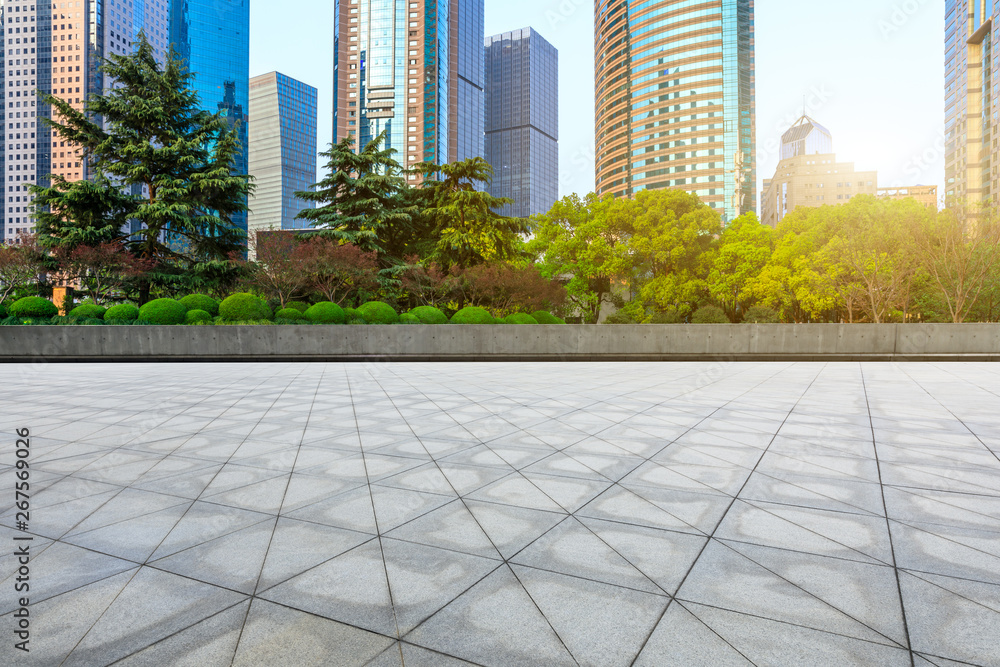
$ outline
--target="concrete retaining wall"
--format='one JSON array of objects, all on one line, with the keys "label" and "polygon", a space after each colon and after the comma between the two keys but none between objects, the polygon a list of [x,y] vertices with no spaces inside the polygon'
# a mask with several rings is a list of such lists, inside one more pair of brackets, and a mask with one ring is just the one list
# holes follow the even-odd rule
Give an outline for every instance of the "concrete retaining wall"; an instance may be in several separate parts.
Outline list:
[{"label": "concrete retaining wall", "polygon": [[0,326],[0,362],[61,361],[271,361],[368,360],[424,361],[521,360],[554,361],[813,360],[935,360],[1000,361],[1000,324],[852,325],[836,324],[774,325],[532,325],[478,326],[472,325],[322,326]]}]

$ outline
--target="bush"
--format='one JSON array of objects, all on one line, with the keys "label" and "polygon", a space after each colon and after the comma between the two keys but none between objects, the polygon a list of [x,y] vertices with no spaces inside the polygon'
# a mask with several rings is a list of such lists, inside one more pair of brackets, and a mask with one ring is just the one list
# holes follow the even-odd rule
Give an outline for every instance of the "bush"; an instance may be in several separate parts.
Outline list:
[{"label": "bush", "polygon": [[531,314],[538,324],[565,324],[565,320],[557,317],[546,311],[539,310]]},{"label": "bush", "polygon": [[2,319],[6,318],[8,314],[7,311],[6,305],[2,303],[0,303],[0,319]]},{"label": "bush", "polygon": [[58,308],[50,301],[42,297],[32,296],[19,299],[10,306],[9,311],[11,315],[21,318],[49,318],[58,314]]},{"label": "bush", "polygon": [[683,319],[675,308],[665,312],[654,313],[650,319],[651,324],[678,324],[683,323]]},{"label": "bush", "polygon": [[538,321],[533,317],[529,315],[521,313],[515,313],[504,318],[504,323],[509,324],[538,324]]},{"label": "bush", "polygon": [[749,308],[744,316],[743,321],[747,323],[772,324],[781,322],[781,318],[778,312],[768,307],[759,305]]},{"label": "bush", "polygon": [[345,323],[355,325],[363,325],[367,323],[361,314],[356,309],[348,308],[344,309],[345,317]]},{"label": "bush", "polygon": [[692,316],[692,323],[699,324],[726,324],[730,322],[722,309],[716,306],[703,306],[694,312]]},{"label": "bush", "polygon": [[237,322],[263,320],[270,320],[273,315],[271,310],[263,299],[249,293],[239,293],[228,296],[219,306],[219,315],[225,320],[231,322]]},{"label": "bush", "polygon": [[185,320],[187,309],[183,304],[176,300],[168,298],[161,298],[150,301],[139,308],[139,315],[138,319],[148,324],[161,325],[169,325],[182,324]]},{"label": "bush", "polygon": [[106,309],[98,305],[85,303],[74,308],[68,313],[68,317],[82,319],[102,319],[106,313]]},{"label": "bush", "polygon": [[210,312],[200,309],[193,309],[186,312],[185,324],[196,324],[202,322],[211,322],[213,317]]},{"label": "bush", "polygon": [[189,310],[200,310],[208,313],[213,317],[219,314],[219,302],[211,296],[200,294],[190,294],[178,300]]},{"label": "bush", "polygon": [[280,310],[275,313],[275,319],[277,320],[282,319],[287,320],[306,321],[307,318],[303,312],[295,308],[288,307]]},{"label": "bush", "polygon": [[439,309],[432,306],[420,306],[413,309],[408,313],[414,316],[423,324],[448,324],[448,317]]},{"label": "bush", "polygon": [[417,325],[422,324],[421,320],[415,315],[409,312],[408,313],[404,313],[399,316],[399,323],[402,324]]},{"label": "bush", "polygon": [[105,312],[104,319],[106,322],[117,321],[115,322],[133,321],[138,319],[140,311],[138,307],[130,303],[123,303],[111,307]]},{"label": "bush", "polygon": [[375,301],[371,301],[361,305],[357,310],[367,323],[372,324],[394,324],[399,322],[399,316],[391,306],[382,302]]},{"label": "bush", "polygon": [[74,322],[74,324],[83,325],[103,325],[104,321],[98,318],[84,318]]},{"label": "bush", "polygon": [[308,308],[310,307],[309,304],[301,302],[289,302],[284,309],[294,309],[301,313],[305,313]]},{"label": "bush", "polygon": [[458,311],[451,319],[451,324],[494,324],[495,320],[489,312],[482,307],[469,306]]},{"label": "bush", "polygon": [[347,320],[344,310],[338,305],[329,301],[324,301],[313,305],[305,311],[304,316],[308,320],[316,323],[331,324],[343,324]]},{"label": "bush", "polygon": [[605,320],[604,324],[632,324],[636,323],[635,320],[630,313],[624,310],[620,310],[608,316]]}]

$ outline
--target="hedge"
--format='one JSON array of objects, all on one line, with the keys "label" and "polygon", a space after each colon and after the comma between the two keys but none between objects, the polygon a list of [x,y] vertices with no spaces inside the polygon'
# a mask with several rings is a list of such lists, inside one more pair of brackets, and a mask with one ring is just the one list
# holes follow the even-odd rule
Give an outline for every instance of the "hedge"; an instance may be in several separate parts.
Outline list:
[{"label": "hedge", "polygon": [[139,315],[138,319],[148,324],[165,325],[182,324],[185,320],[187,309],[182,303],[174,299],[166,298],[160,298],[148,302],[139,308]]},{"label": "hedge", "polygon": [[231,322],[238,322],[254,320],[270,320],[273,314],[270,308],[264,300],[250,293],[239,293],[228,296],[219,306],[219,315],[225,320]]},{"label": "hedge", "polygon": [[409,313],[417,318],[423,324],[429,324],[433,325],[440,324],[448,324],[448,319],[444,312],[437,308],[432,306],[420,306],[412,309]]},{"label": "hedge", "polygon": [[692,317],[692,323],[699,324],[728,324],[729,320],[722,309],[716,306],[704,306],[695,311]]},{"label": "hedge", "polygon": [[531,314],[538,324],[565,324],[565,320],[557,317],[546,311],[539,310]]},{"label": "hedge", "polygon": [[394,324],[399,322],[399,316],[393,308],[387,304],[377,301],[370,301],[359,306],[357,310],[367,323],[372,324]]},{"label": "hedge", "polygon": [[494,324],[495,320],[489,312],[482,307],[468,306],[455,313],[451,319],[451,324]]},{"label": "hedge", "polygon": [[418,325],[422,324],[421,320],[415,315],[409,312],[399,315],[399,323],[401,324]]},{"label": "hedge", "polygon": [[130,303],[123,303],[111,307],[105,312],[104,319],[106,322],[115,321],[133,321],[139,318],[140,309],[136,306]]},{"label": "hedge", "polygon": [[301,313],[305,313],[310,306],[308,303],[298,302],[289,302],[283,310],[288,308],[296,310]]},{"label": "hedge", "polygon": [[524,324],[533,324],[537,325],[538,321],[532,316],[522,313],[515,313],[504,318],[504,323],[509,324],[515,324],[519,325]]},{"label": "hedge", "polygon": [[275,314],[275,319],[294,320],[305,320],[307,319],[303,312],[295,308],[288,307],[279,310]]},{"label": "hedge", "polygon": [[41,318],[50,318],[58,314],[58,308],[50,301],[42,297],[32,296],[24,297],[16,301],[10,306],[9,311],[12,316],[20,317]]},{"label": "hedge", "polygon": [[194,324],[202,322],[211,322],[213,318],[212,314],[205,310],[196,308],[188,311],[185,318],[185,324]]},{"label": "hedge", "polygon": [[208,313],[213,317],[219,314],[219,302],[211,296],[200,294],[190,294],[178,300],[189,310],[200,310]]},{"label": "hedge", "polygon": [[346,308],[344,311],[346,324],[359,325],[367,324],[367,323],[360,313],[356,310],[351,308]]},{"label": "hedge", "polygon": [[330,324],[343,324],[347,320],[344,310],[338,305],[332,302],[326,301],[315,304],[307,309],[304,314],[305,318],[312,322]]},{"label": "hedge", "polygon": [[81,304],[71,310],[68,314],[68,317],[82,319],[102,319],[107,312],[105,308],[94,304]]}]

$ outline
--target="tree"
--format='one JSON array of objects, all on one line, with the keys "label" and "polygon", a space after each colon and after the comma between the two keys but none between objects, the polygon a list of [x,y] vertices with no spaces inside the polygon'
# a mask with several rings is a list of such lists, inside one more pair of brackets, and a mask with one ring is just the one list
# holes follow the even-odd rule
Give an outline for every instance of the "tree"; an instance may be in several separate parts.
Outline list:
[{"label": "tree", "polygon": [[748,287],[752,280],[758,277],[771,257],[773,246],[773,230],[768,226],[761,224],[754,213],[748,213],[739,217],[727,226],[720,236],[716,253],[713,258],[708,280],[710,294],[723,308],[730,321],[738,321],[740,314],[746,312],[754,301]]},{"label": "tree", "polygon": [[248,266],[248,273],[251,283],[265,294],[278,300],[282,308],[309,284],[309,275],[300,252],[301,245],[292,231],[273,231],[257,230],[251,234],[250,243],[251,256],[255,258]]},{"label": "tree", "polygon": [[566,300],[566,291],[562,286],[542,276],[536,267],[530,265],[520,266],[499,262],[489,262],[453,272],[461,308],[467,305],[487,308],[494,315],[500,317],[519,312],[531,313],[540,310],[558,310]]},{"label": "tree", "polygon": [[61,249],[57,251],[57,259],[62,269],[62,277],[77,281],[89,297],[97,303],[107,302],[115,290],[120,289],[131,279],[142,276],[149,270],[154,260],[140,258],[128,252],[121,240],[101,243],[97,245],[78,245],[71,249]]},{"label": "tree", "polygon": [[425,213],[434,225],[433,236],[437,240],[430,258],[444,266],[464,268],[488,261],[505,261],[513,259],[520,254],[523,234],[527,232],[526,222],[520,219],[501,216],[493,210],[513,202],[509,199],[494,197],[482,189],[492,177],[492,167],[480,156],[449,164],[419,163],[412,170],[423,177],[421,196]]},{"label": "tree", "polygon": [[338,245],[329,239],[321,237],[313,237],[301,243],[296,256],[306,274],[308,286],[322,294],[326,300],[340,304],[351,298],[358,302],[364,301],[378,290],[379,285],[377,254],[373,251],[365,251],[352,244]]},{"label": "tree", "polygon": [[310,190],[295,192],[298,198],[319,205],[300,212],[296,218],[309,220],[312,226],[323,236],[341,244],[349,243],[367,252],[375,251],[390,263],[392,254],[404,246],[417,209],[405,196],[406,183],[402,175],[402,169],[394,157],[396,150],[382,148],[386,135],[384,131],[357,153],[354,149],[355,139],[348,136],[320,155],[328,159],[327,165],[328,175]]},{"label": "tree", "polygon": [[37,280],[42,270],[41,257],[33,236],[22,235],[17,239],[17,243],[0,244],[0,298],[0,302],[4,302],[16,290],[25,286],[31,282]]},{"label": "tree", "polygon": [[[80,148],[88,166],[106,179],[93,184],[100,192],[87,190],[86,186],[61,187],[57,180],[52,187],[32,186],[37,202],[44,202],[49,214],[63,217],[62,227],[94,228],[104,212],[114,211],[113,224],[122,216],[140,223],[130,234],[128,248],[139,257],[156,262],[162,271],[190,269],[202,260],[224,260],[245,245],[245,233],[234,224],[232,217],[247,210],[247,196],[253,189],[248,175],[231,173],[240,149],[237,127],[231,128],[223,116],[201,110],[190,74],[172,49],[162,69],[145,35],[140,33],[133,55],[112,55],[101,64],[104,77],[117,83],[105,93],[89,96],[85,112],[73,108],[68,102],[39,90],[39,97],[54,110],[53,117],[41,119],[63,140]],[[110,192],[119,188],[124,191],[142,190],[131,202]],[[70,195],[78,200],[88,196],[94,206],[72,206]],[[150,286],[146,281],[140,299],[147,300]]]},{"label": "tree", "polygon": [[127,224],[138,202],[136,197],[113,186],[103,174],[98,173],[93,180],[79,180],[70,182],[60,175],[50,175],[51,187],[30,186],[36,195],[33,203],[38,244],[45,249],[69,252],[79,246],[97,247],[103,244],[123,241],[128,237]]}]

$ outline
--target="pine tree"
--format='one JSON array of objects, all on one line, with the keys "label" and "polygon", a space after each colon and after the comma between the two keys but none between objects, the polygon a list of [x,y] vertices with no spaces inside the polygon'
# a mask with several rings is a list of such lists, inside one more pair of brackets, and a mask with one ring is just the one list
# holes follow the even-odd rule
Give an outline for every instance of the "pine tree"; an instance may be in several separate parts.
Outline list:
[{"label": "pine tree", "polygon": [[[83,113],[57,97],[39,91],[38,96],[53,109],[53,119],[43,119],[60,138],[80,148],[89,168],[105,177],[92,184],[66,187],[56,179],[52,187],[33,186],[39,220],[48,219],[47,233],[54,237],[65,226],[86,227],[113,211],[113,225],[123,216],[140,224],[127,241],[130,250],[144,260],[155,260],[164,272],[193,271],[198,262],[226,260],[245,246],[245,233],[233,223],[233,215],[247,210],[247,196],[253,189],[248,175],[232,173],[232,166],[240,150],[237,128],[230,128],[224,117],[201,110],[197,93],[191,87],[193,76],[172,49],[164,66],[160,66],[145,35],[140,33],[133,55],[113,55],[101,64],[105,78],[113,83],[107,92],[90,96]],[[132,198],[111,193],[116,189],[125,192],[142,191]],[[91,196],[93,208],[79,203]]]}]

